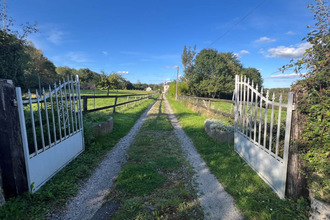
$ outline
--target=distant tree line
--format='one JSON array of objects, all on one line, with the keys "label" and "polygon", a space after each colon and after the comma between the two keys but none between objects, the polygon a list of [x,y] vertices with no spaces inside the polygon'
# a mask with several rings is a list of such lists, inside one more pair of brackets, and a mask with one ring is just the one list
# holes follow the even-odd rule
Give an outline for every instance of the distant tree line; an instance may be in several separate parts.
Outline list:
[{"label": "distant tree line", "polygon": [[244,75],[260,87],[262,86],[263,80],[259,71],[255,68],[246,68],[241,64],[236,55],[231,52],[221,52],[221,53],[214,49],[202,49],[196,56],[196,47],[193,48],[184,46],[182,57],[182,63],[184,67],[184,75],[180,80],[179,87],[181,88],[180,92],[190,95],[217,98],[231,98],[235,84],[235,75]]},{"label": "distant tree line", "polygon": [[77,75],[79,76],[82,88],[88,89],[92,89],[96,87],[109,90],[113,89],[144,90],[148,87],[150,87],[154,90],[160,89],[160,85],[154,84],[146,84],[139,81],[134,84],[127,80],[120,74],[114,72],[107,74],[103,71],[100,73],[95,72],[87,68],[79,69],[80,70],[68,67],[56,67],[49,59],[44,56],[42,50],[36,49],[32,42],[29,42],[21,38],[16,34],[6,30],[0,30],[0,78],[13,80],[16,86],[21,86],[24,92],[28,89],[33,90],[51,85],[60,80]]}]

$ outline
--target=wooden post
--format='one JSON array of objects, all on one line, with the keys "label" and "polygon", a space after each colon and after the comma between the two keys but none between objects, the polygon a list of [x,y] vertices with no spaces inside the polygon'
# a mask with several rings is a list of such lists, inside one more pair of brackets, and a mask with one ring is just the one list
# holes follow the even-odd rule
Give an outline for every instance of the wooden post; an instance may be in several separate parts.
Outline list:
[{"label": "wooden post", "polygon": [[115,100],[113,109],[113,113],[115,113],[115,109],[117,104],[117,97],[115,97]]},{"label": "wooden post", "polygon": [[87,97],[82,97],[83,99],[83,112],[86,113],[87,111],[87,106],[88,100],[87,102]]},{"label": "wooden post", "polygon": [[16,102],[13,101],[16,100],[16,89],[11,80],[6,80],[0,79],[0,168],[2,176],[2,180],[4,195],[7,200],[10,197],[19,195],[28,190],[28,185],[25,164],[24,153],[22,143],[22,139],[17,106],[15,106]]},{"label": "wooden post", "polygon": [[[129,96],[127,96],[127,103],[129,100]],[[126,108],[128,108],[128,102],[126,105]]]},{"label": "wooden post", "polygon": [[[301,172],[301,170],[305,170],[302,159],[299,156],[299,148],[302,144],[298,141],[301,140],[301,135],[305,125],[306,117],[298,112],[297,110],[294,110],[292,114],[291,140],[288,158],[287,180],[286,187],[286,196],[287,196],[297,201],[301,197],[308,198],[309,192],[308,193],[307,182],[305,176]],[[293,98],[294,103],[297,103],[297,98],[300,94],[296,90]]]}]

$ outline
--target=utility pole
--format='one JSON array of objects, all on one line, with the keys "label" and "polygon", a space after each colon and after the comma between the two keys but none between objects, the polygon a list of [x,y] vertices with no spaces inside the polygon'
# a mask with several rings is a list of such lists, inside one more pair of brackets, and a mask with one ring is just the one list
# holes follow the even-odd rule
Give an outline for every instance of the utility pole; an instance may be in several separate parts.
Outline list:
[{"label": "utility pole", "polygon": [[178,94],[178,78],[179,70],[179,66],[176,66],[177,70],[177,74],[176,83],[176,96],[175,100],[177,100]]}]

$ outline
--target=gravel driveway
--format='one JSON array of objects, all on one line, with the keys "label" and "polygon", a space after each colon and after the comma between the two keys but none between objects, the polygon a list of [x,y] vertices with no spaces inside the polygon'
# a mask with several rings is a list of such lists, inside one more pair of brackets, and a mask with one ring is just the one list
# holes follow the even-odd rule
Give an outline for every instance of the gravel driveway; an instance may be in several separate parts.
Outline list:
[{"label": "gravel driveway", "polygon": [[[114,180],[120,173],[122,164],[126,163],[126,152],[148,115],[149,111],[153,105],[151,105],[136,123],[127,135],[120,140],[110,152],[109,152],[90,178],[80,189],[77,195],[67,203],[65,210],[52,215],[51,219],[68,219],[72,220],[91,219],[102,205],[109,189],[113,186]],[[187,159],[191,164],[196,172],[194,176],[198,193],[198,198],[204,211],[204,219],[227,219],[234,220],[243,219],[242,215],[235,206],[233,199],[224,189],[209,169],[204,161],[197,152],[190,138],[186,135],[173,112],[166,98],[165,103],[166,112],[174,128],[175,133],[186,155]]]}]

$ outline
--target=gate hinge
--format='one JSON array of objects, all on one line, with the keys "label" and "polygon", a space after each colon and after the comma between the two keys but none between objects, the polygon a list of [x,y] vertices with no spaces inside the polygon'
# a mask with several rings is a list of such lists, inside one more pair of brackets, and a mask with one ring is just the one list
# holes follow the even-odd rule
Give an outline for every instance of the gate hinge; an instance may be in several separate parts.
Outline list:
[{"label": "gate hinge", "polygon": [[16,99],[13,99],[12,101],[14,106],[17,107],[18,105],[18,103]]},{"label": "gate hinge", "polygon": [[295,111],[296,109],[296,104],[293,104],[292,107],[292,111]]}]

